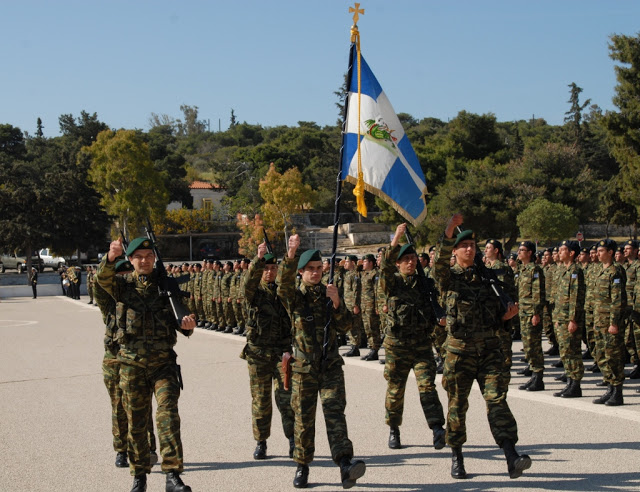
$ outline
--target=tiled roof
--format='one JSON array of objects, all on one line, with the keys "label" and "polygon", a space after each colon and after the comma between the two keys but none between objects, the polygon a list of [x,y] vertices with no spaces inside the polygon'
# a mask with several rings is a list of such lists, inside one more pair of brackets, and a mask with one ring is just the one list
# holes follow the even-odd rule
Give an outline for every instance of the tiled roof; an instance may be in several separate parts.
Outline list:
[{"label": "tiled roof", "polygon": [[222,186],[216,183],[211,183],[203,181],[195,181],[190,184],[190,189],[210,189],[223,190],[226,189]]}]

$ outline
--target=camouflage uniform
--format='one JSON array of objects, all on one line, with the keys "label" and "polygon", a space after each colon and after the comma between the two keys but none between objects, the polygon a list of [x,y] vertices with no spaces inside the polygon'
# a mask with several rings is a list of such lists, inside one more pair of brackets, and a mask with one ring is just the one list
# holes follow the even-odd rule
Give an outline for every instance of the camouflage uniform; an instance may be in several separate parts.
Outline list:
[{"label": "camouflage uniform", "polygon": [[544,333],[547,337],[548,341],[553,345],[558,345],[556,334],[554,328],[555,324],[555,320],[553,316],[555,296],[555,283],[559,265],[555,263],[551,263],[543,267],[545,282],[545,300],[542,317],[543,329]]},{"label": "camouflage uniform", "polygon": [[[611,386],[621,386],[624,380],[625,349],[624,342],[624,315],[627,302],[625,285],[626,281],[625,272],[621,265],[614,262],[605,268],[600,268],[593,282],[593,289],[591,303],[593,314],[596,358],[599,367],[602,372],[604,381]],[[611,334],[607,332],[610,325],[618,326],[618,334]]]},{"label": "camouflage uniform", "polygon": [[[545,301],[545,279],[541,267],[531,262],[526,265],[522,265],[519,270],[518,283],[519,312],[520,326],[526,359],[534,373],[544,371],[544,361],[542,347],[542,318]],[[537,326],[532,326],[532,317],[537,314],[541,319]]]},{"label": "camouflage uniform", "polygon": [[276,294],[276,284],[262,281],[265,259],[256,257],[250,266],[242,284],[240,295],[245,299],[248,306],[247,333],[247,342],[240,356],[248,362],[252,402],[252,416],[253,436],[256,441],[266,441],[270,435],[272,412],[272,384],[274,389],[276,405],[280,412],[285,436],[289,439],[294,434],[294,415],[291,406],[291,390],[285,390],[283,386],[284,377],[280,361],[284,352],[291,352],[291,328],[289,318],[282,303]]},{"label": "camouflage uniform", "polygon": [[600,366],[597,357],[597,353],[595,349],[595,336],[594,329],[593,306],[593,297],[595,281],[598,276],[602,266],[600,263],[591,263],[589,266],[585,275],[585,320],[586,340],[587,346],[597,365]]},{"label": "camouflage uniform", "polygon": [[450,268],[449,259],[453,250],[454,239],[443,238],[441,254],[435,265],[433,274],[445,298],[448,334],[445,344],[446,354],[443,383],[449,398],[446,441],[449,446],[459,449],[466,441],[466,414],[468,406],[468,396],[475,379],[478,383],[486,403],[489,423],[495,442],[502,448],[504,440],[509,440],[515,444],[518,439],[516,422],[507,403],[507,395],[502,380],[504,361],[498,334],[503,329],[500,301],[472,267],[465,270],[457,264]]},{"label": "camouflage uniform", "polygon": [[233,306],[231,296],[231,288],[234,275],[233,271],[230,271],[223,274],[221,281],[221,288],[220,286],[222,300],[222,304],[226,329],[225,332],[230,332],[232,328],[236,326],[236,322],[233,310]]},{"label": "camouflage uniform", "polygon": [[343,281],[343,297],[346,307],[352,314],[352,328],[349,334],[349,341],[352,346],[359,347],[362,339],[362,318],[360,314],[354,314],[354,307],[358,306],[361,309],[361,285],[359,272],[355,268],[344,272]]},{"label": "camouflage uniform", "polygon": [[380,325],[380,320],[379,316],[376,312],[376,300],[375,291],[378,274],[378,269],[374,269],[361,272],[360,276],[361,282],[361,300],[360,304],[363,327],[367,337],[369,349],[378,350],[381,346]]},{"label": "camouflage uniform", "polygon": [[307,285],[303,281],[297,289],[295,283],[297,259],[284,258],[282,265],[281,283],[277,289],[278,296],[284,304],[291,319],[293,340],[292,387],[292,396],[291,403],[295,416],[294,436],[295,442],[294,461],[299,464],[306,465],[313,461],[315,449],[315,425],[317,401],[319,395],[325,419],[332,460],[338,465],[343,458],[351,459],[353,455],[353,446],[348,437],[345,414],[346,400],[344,376],[342,368],[344,362],[338,351],[336,340],[336,333],[346,333],[351,327],[351,315],[342,301],[337,309],[331,310],[331,321],[326,366],[322,367],[322,349],[327,312],[326,288],[323,284]]},{"label": "camouflage uniform", "polygon": [[245,328],[245,323],[243,311],[244,297],[242,291],[243,281],[243,270],[235,270],[232,280],[232,304],[238,332],[243,332]]},{"label": "camouflage uniform", "polygon": [[227,324],[224,306],[226,305],[226,301],[223,297],[222,290],[223,279],[225,274],[222,268],[217,272],[215,283],[215,291],[217,295],[216,299],[216,306],[218,317],[218,331],[222,331],[226,328]]},{"label": "camouflage uniform", "polygon": [[204,307],[203,303],[202,272],[197,270],[195,270],[193,278],[193,290],[195,314],[196,314],[198,322],[202,324],[205,320]]},{"label": "camouflage uniform", "polygon": [[[584,374],[584,369],[581,350],[582,333],[581,328],[584,315],[585,286],[583,270],[575,263],[571,263],[568,267],[563,264],[558,265],[554,286],[555,294],[555,305],[553,316],[561,359],[563,363],[566,376],[574,381],[581,381]],[[573,333],[568,332],[568,325],[570,321],[575,321],[579,328]]]},{"label": "camouflage uniform", "polygon": [[443,426],[445,422],[442,405],[439,400],[435,385],[436,368],[431,338],[433,330],[434,318],[432,307],[428,299],[426,289],[417,273],[411,276],[402,275],[397,271],[396,264],[402,246],[397,245],[387,250],[382,258],[379,286],[384,296],[388,311],[386,317],[386,335],[384,340],[385,356],[385,365],[384,376],[388,383],[385,402],[386,413],[385,422],[392,428],[399,427],[402,423],[405,388],[409,372],[413,369],[419,390],[421,406],[428,424],[431,429]]},{"label": "camouflage uniform", "polygon": [[640,265],[640,261],[637,259],[623,264],[626,276],[626,288],[628,304],[625,310],[624,331],[624,336],[625,346],[630,358],[630,362],[635,366],[639,363],[638,353],[636,347],[637,343],[635,339],[634,321],[635,317],[633,314],[634,308],[634,291]]},{"label": "camouflage uniform", "polygon": [[93,303],[95,294],[94,295],[95,283],[95,274],[92,269],[91,271],[87,273],[87,292],[90,299],[89,304]]},{"label": "camouflage uniform", "polygon": [[177,341],[176,331],[182,331],[178,326],[167,299],[159,296],[156,271],[148,276],[141,276],[135,273],[125,277],[115,277],[115,263],[109,263],[106,254],[98,268],[96,281],[116,302],[117,331],[114,340],[121,345],[117,357],[120,367],[120,387],[122,391],[122,403],[127,415],[128,427],[128,450],[131,474],[138,475],[151,472],[148,431],[152,391],[155,395],[157,406],[156,419],[163,471],[181,473],[183,469],[183,454],[180,436],[180,418],[178,412],[178,401],[181,385],[176,357],[173,347]]}]

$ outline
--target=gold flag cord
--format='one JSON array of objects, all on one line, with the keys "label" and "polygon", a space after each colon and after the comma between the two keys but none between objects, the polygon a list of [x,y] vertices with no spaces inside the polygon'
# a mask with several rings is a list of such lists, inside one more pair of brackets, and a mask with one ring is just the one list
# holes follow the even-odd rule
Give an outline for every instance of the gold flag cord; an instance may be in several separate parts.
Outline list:
[{"label": "gold flag cord", "polygon": [[357,54],[358,114],[357,124],[358,128],[357,151],[357,157],[358,169],[357,182],[353,193],[356,197],[358,211],[363,217],[367,217],[367,209],[364,198],[365,186],[362,169],[361,148],[361,61],[360,40],[359,31],[357,26],[358,14],[364,14],[364,9],[359,9],[359,3],[355,3],[355,9],[350,7],[349,11],[354,12],[354,23],[351,29],[351,44],[355,43]]}]

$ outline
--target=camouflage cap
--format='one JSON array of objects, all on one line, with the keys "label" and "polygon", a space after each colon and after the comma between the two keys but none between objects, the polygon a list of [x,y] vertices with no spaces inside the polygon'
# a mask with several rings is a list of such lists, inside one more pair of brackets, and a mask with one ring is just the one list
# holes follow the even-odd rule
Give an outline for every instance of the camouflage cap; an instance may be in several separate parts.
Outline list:
[{"label": "camouflage cap", "polygon": [[462,241],[470,239],[475,240],[475,235],[473,231],[469,229],[461,232],[456,236],[456,239],[454,243],[454,248]]},{"label": "camouflage cap", "polygon": [[126,252],[126,256],[130,256],[136,251],[140,249],[153,249],[153,243],[146,237],[138,237],[130,242]]},{"label": "camouflage cap", "polygon": [[523,241],[520,243],[520,247],[523,247],[530,251],[535,252],[536,250],[536,244],[531,241]]},{"label": "camouflage cap", "polygon": [[265,262],[265,264],[277,264],[277,260],[276,256],[270,253],[266,253],[263,258]]},{"label": "camouflage cap", "polygon": [[613,240],[608,238],[606,239],[601,240],[597,243],[597,247],[603,247],[611,251],[616,251],[617,249],[617,242]]},{"label": "camouflage cap", "polygon": [[400,251],[398,255],[398,259],[407,254],[415,254],[416,252],[414,246],[411,244],[404,244],[400,249]]},{"label": "camouflage cap", "polygon": [[126,272],[134,270],[133,266],[129,260],[121,260],[116,263],[115,268],[115,272],[118,273]]},{"label": "camouflage cap", "polygon": [[309,261],[322,261],[322,256],[321,258],[320,250],[315,249],[313,250],[308,250],[303,253],[300,257],[297,267],[297,269],[302,269],[306,266]]}]

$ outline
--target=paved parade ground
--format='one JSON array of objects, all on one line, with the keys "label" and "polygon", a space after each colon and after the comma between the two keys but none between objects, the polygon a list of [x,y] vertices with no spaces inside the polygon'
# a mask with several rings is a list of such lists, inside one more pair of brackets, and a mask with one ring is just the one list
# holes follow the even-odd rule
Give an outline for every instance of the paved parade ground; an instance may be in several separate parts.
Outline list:
[{"label": "paved parade ground", "polygon": [[[450,478],[450,453],[448,448],[436,452],[431,445],[432,437],[421,411],[414,379],[408,381],[400,451],[387,448],[388,428],[384,423],[385,383],[382,364],[348,359],[345,368],[347,392],[347,422],[356,457],[365,460],[368,470],[353,490],[397,491],[590,490],[640,490],[640,394],[635,392],[640,380],[625,383],[625,406],[612,408],[590,403],[604,391],[594,385],[599,376],[588,372],[583,383],[584,398],[569,400],[551,396],[565,384],[553,381],[560,369],[547,369],[558,357],[547,359],[544,392],[527,392],[516,389],[526,379],[513,377],[508,400],[519,426],[518,450],[531,456],[533,463],[520,479],[510,481],[502,451],[494,444],[488,426],[484,402],[476,385],[470,399],[465,465],[470,478],[462,481]],[[78,302],[58,295],[38,298],[4,298],[0,299],[0,444],[0,491],[97,491],[130,491],[132,480],[128,470],[114,467],[115,453],[112,448],[110,404],[101,373],[103,326],[99,311],[84,297]],[[268,446],[269,460],[253,461],[254,443],[251,430],[250,399],[246,362],[238,357],[245,338],[197,329],[191,339],[180,336],[176,347],[185,385],[180,401],[185,466],[184,481],[196,491],[266,491],[291,490],[296,465],[288,458],[288,447],[276,409]],[[339,469],[331,461],[320,408],[316,436],[316,460],[310,466],[309,487],[314,490],[341,490]],[[148,492],[164,491],[164,477],[157,464],[148,482]],[[520,343],[514,345],[515,370],[522,368]],[[438,375],[439,395],[446,409],[446,397]]]}]

